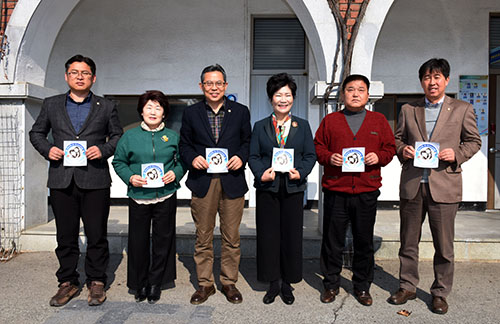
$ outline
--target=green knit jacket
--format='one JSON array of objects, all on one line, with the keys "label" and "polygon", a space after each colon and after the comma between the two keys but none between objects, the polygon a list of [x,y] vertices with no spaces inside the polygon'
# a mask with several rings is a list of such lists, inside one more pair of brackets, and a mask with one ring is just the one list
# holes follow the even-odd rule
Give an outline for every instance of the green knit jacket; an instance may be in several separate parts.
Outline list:
[{"label": "green knit jacket", "polygon": [[[128,186],[128,197],[136,199],[150,199],[162,197],[173,193],[180,188],[180,181],[187,170],[181,161],[179,153],[179,135],[171,129],[165,128],[160,131],[154,132],[145,130],[140,126],[129,130],[120,138],[117,146],[112,163],[116,173]],[[166,173],[171,170],[175,173],[176,180],[160,188],[149,188],[135,187],[130,184],[129,180],[132,175],[141,175],[141,165],[144,163],[161,163],[162,161],[164,165],[164,172]]]}]

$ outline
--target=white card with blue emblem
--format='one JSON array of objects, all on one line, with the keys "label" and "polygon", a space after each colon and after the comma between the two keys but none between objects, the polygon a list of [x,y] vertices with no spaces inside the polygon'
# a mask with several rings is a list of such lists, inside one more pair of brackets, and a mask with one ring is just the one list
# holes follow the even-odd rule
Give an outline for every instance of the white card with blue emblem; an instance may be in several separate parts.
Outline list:
[{"label": "white card with blue emblem", "polygon": [[421,168],[437,168],[439,164],[439,160],[438,156],[440,147],[439,143],[433,142],[415,142],[415,151],[414,166]]},{"label": "white card with blue emblem", "polygon": [[275,172],[289,172],[294,166],[294,149],[288,149],[273,147],[272,167]]},{"label": "white card with blue emblem", "polygon": [[342,166],[342,172],[365,172],[365,147],[354,147],[352,148],[346,148],[342,150],[343,163]]},{"label": "white card with blue emblem", "polygon": [[64,155],[63,166],[87,166],[87,156],[86,158],[87,141],[63,141],[64,151]]},{"label": "white card with blue emblem", "polygon": [[145,188],[159,188],[164,186],[164,182],[162,180],[164,173],[163,163],[149,163],[141,165],[141,175],[144,180],[145,178],[148,184],[142,186]]},{"label": "white card with blue emblem", "polygon": [[208,170],[207,168],[207,173],[228,173],[227,165],[229,159],[228,158],[228,149],[222,148],[206,148],[206,159],[209,165]]}]

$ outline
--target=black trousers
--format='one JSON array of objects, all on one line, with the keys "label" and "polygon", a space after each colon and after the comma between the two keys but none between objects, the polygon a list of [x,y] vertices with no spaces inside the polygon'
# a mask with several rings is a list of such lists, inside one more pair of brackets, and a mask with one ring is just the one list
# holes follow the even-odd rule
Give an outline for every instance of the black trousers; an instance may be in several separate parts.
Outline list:
[{"label": "black trousers", "polygon": [[[175,194],[165,201],[154,204],[138,204],[133,200],[129,198],[129,229],[128,244],[127,285],[130,289],[137,290],[148,285],[162,285],[176,279],[176,248],[175,233],[177,200]],[[150,230],[152,226],[152,247],[150,247]]]},{"label": "black trousers", "polygon": [[373,234],[376,215],[377,199],[380,193],[379,190],[365,193],[355,194],[350,194],[325,190],[324,195],[324,202],[323,235],[320,260],[320,264],[324,279],[323,281],[325,289],[336,289],[340,287],[340,275],[343,263],[342,255],[345,244],[345,240],[347,228],[350,220],[353,234],[353,246],[354,250],[352,270],[353,274],[352,280],[354,288],[361,291],[368,291],[373,280],[374,268],[374,253]]},{"label": "black trousers", "polygon": [[273,193],[268,191],[256,190],[256,220],[257,242],[257,277],[259,281],[269,282],[280,279],[280,278],[289,283],[295,283],[302,280],[302,248],[303,226],[303,192],[287,194],[285,186],[281,185],[278,193]]},{"label": "black trousers", "polygon": [[107,226],[110,204],[110,188],[89,190],[78,188],[73,180],[69,187],[64,189],[51,189],[50,198],[56,222],[57,240],[56,253],[60,266],[56,273],[59,283],[69,281],[79,286],[77,267],[80,252],[79,245],[80,219],[82,220],[87,241],[85,264],[86,282],[99,281],[106,283],[106,271],[109,260],[109,250],[107,236]]}]

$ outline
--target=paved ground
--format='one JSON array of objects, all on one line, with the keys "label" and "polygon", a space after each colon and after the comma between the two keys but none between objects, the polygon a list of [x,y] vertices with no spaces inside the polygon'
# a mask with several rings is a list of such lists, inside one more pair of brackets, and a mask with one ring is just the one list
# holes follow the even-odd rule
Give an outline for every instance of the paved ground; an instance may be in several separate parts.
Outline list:
[{"label": "paved ground", "polygon": [[[446,323],[500,323],[498,301],[500,297],[500,263],[456,263],[455,288],[449,298],[450,309],[447,315],[437,315],[430,312],[428,305],[431,299],[428,289],[432,281],[432,264],[426,261],[421,264],[421,288],[418,292],[417,299],[401,306],[390,305],[386,301],[392,291],[397,289],[398,261],[377,261],[374,283],[371,290],[374,300],[373,307],[362,307],[353,297],[349,270],[344,271],[341,293],[333,304],[323,304],[318,300],[322,286],[318,260],[305,260],[304,265],[304,281],[294,285],[296,301],[292,306],[285,305],[278,297],[272,305],[265,305],[261,302],[267,286],[256,281],[255,259],[242,259],[241,276],[238,285],[244,295],[244,302],[239,305],[230,305],[219,291],[205,303],[195,307],[188,302],[194,288],[194,265],[191,257],[180,257],[178,261],[176,286],[163,291],[159,304],[135,303],[126,286],[126,256],[112,255],[109,272],[110,282],[107,301],[100,307],[89,307],[86,303],[86,290],[77,298],[61,309],[48,306],[49,299],[56,291],[55,271],[58,263],[53,252],[22,253],[9,262],[0,263],[0,323],[88,323],[250,323]],[[396,314],[402,308],[412,312],[408,318]]]}]

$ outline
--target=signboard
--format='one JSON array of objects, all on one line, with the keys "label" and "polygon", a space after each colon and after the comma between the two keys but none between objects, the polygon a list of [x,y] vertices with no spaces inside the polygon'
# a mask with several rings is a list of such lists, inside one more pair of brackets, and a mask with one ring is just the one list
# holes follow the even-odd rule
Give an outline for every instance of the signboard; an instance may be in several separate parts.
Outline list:
[{"label": "signboard", "polygon": [[496,64],[500,63],[500,47],[496,47],[490,51],[490,65]]},{"label": "signboard", "polygon": [[473,105],[477,120],[477,124],[480,135],[484,136],[488,135],[488,76],[474,75],[461,75],[459,79],[460,85],[459,99],[468,102]]}]

